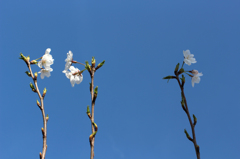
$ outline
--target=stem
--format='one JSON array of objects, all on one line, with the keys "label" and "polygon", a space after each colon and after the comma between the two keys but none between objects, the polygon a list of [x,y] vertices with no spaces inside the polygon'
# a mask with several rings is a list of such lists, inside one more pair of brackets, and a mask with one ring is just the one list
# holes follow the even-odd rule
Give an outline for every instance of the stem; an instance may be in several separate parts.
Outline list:
[{"label": "stem", "polygon": [[176,75],[176,78],[180,87],[182,95],[184,99],[185,107],[185,111],[188,117],[188,121],[189,120],[192,132],[193,139],[192,141],[194,145],[196,153],[197,159],[200,159],[200,155],[199,146],[197,144],[195,132],[195,127],[193,123],[192,124],[192,120],[188,109],[187,102],[184,92],[184,90],[183,86],[180,82],[178,75]]},{"label": "stem", "polygon": [[42,132],[43,136],[43,146],[42,153],[40,153],[40,159],[45,159],[46,152],[47,148],[47,122],[45,114],[43,99],[43,98],[39,90],[37,83],[37,79],[35,79],[30,66],[30,62],[27,62],[27,65],[29,69],[31,76],[35,85],[36,91],[39,97],[41,104],[40,109],[42,113],[43,121],[43,134]]},{"label": "stem", "polygon": [[[91,98],[92,102],[91,103],[92,105],[91,110],[92,110],[91,115],[91,119],[92,131],[92,135],[95,131],[94,126],[92,123],[94,122],[94,108],[95,104],[94,95],[94,79],[95,67],[92,66],[91,71],[91,75],[90,73],[91,77]],[[93,159],[94,157],[94,148],[95,136],[95,134],[90,142],[92,143],[90,143],[91,149],[90,159]]]},{"label": "stem", "polygon": [[85,66],[85,64],[75,61],[77,63]]}]

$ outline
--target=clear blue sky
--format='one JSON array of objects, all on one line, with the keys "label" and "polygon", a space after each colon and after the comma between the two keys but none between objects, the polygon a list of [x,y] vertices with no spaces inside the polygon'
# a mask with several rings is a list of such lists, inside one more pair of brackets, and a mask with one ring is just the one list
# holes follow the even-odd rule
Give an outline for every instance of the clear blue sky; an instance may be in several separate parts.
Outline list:
[{"label": "clear blue sky", "polygon": [[[33,158],[39,158],[38,154],[42,149],[42,115],[36,104],[37,94],[33,94],[28,84],[33,81],[24,73],[27,69],[25,63],[18,59],[20,51],[34,59],[42,56],[47,48],[52,48],[51,53],[54,59],[53,70],[50,77],[43,80],[39,78],[38,83],[41,91],[45,86],[48,90],[45,100],[45,111],[50,117],[48,124],[47,154],[46,159],[56,158],[61,159],[90,158],[90,148],[88,138],[91,133],[90,121],[86,114],[86,108],[90,103],[89,83],[90,77],[87,72],[83,73],[84,78],[82,83],[72,88],[70,82],[62,72],[65,64],[66,53],[71,50],[76,61],[83,62],[95,56],[97,63],[106,60],[105,65],[95,74],[95,84],[99,86],[99,94],[96,101],[95,114],[95,120],[99,127],[95,144],[95,159],[146,159],[150,158],[173,159],[192,159],[196,157],[193,145],[186,137],[184,133],[185,127],[190,134],[190,126],[186,115],[180,105],[180,90],[175,80],[168,81],[161,79],[165,76],[172,75],[176,64],[183,61],[183,50],[189,49],[195,56],[197,63],[190,66],[184,65],[187,70],[196,69],[203,73],[200,83],[192,89],[190,77],[186,78],[185,90],[190,112],[195,114],[198,119],[196,130],[197,141],[200,146],[201,158],[206,159],[239,159],[240,141],[240,94],[239,73],[240,47],[240,0],[223,1],[211,0],[198,1],[194,0],[74,0],[67,1],[59,0],[46,0],[38,1],[30,0],[16,1],[0,0],[0,64],[1,68],[0,97],[0,159]],[[33,67],[34,72],[40,71],[37,66]],[[84,66],[76,65],[81,71]]]}]

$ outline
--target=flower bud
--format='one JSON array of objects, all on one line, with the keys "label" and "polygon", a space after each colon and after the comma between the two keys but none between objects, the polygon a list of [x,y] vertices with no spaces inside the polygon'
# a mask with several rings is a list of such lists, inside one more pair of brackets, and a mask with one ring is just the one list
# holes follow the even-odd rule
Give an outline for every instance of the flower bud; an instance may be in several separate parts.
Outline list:
[{"label": "flower bud", "polygon": [[29,62],[31,63],[29,64],[35,64],[39,63],[35,60],[33,60]]},{"label": "flower bud", "polygon": [[199,72],[197,70],[188,71],[194,75],[197,75]]}]

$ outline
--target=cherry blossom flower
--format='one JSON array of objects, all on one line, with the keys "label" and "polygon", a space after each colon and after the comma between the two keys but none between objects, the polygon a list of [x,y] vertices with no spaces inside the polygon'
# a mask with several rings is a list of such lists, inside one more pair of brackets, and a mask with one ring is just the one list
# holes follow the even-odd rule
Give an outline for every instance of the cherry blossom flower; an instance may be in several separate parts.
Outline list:
[{"label": "cherry blossom flower", "polygon": [[42,78],[40,79],[44,79],[45,75],[46,77],[50,77],[50,72],[54,71],[52,70],[54,69],[50,68],[50,65],[49,67],[45,67],[45,69],[42,68],[38,73],[41,73],[40,77]]},{"label": "cherry blossom flower", "polygon": [[49,48],[47,49],[46,49],[45,53],[42,57],[40,61],[38,62],[38,66],[42,69],[37,73],[41,73],[41,79],[44,79],[45,75],[47,77],[50,77],[50,72],[51,72],[54,70],[49,66],[53,64],[54,59],[53,59],[51,54],[50,53],[51,49]]},{"label": "cherry blossom flower", "polygon": [[190,54],[190,50],[185,50],[187,51],[183,51],[184,58],[184,62],[188,65],[189,65],[190,67],[191,63],[195,63],[198,62],[194,59],[196,58],[192,58],[195,56],[192,54]]},{"label": "cherry blossom flower", "polygon": [[50,67],[51,64],[52,66],[54,59],[53,60],[52,55],[50,53],[51,49],[49,48],[47,49],[46,49],[45,53],[42,58],[41,61],[38,62],[38,66],[41,68],[43,68],[43,65],[46,69],[46,67]]},{"label": "cherry blossom flower", "polygon": [[65,65],[65,69],[61,72],[66,73],[67,71],[70,67],[72,63],[73,58],[73,54],[70,50],[67,54],[67,58],[65,60],[66,64]]},{"label": "cherry blossom flower", "polygon": [[83,79],[83,75],[81,73],[80,75],[77,73],[81,71],[79,69],[74,67],[75,66],[70,66],[69,69],[70,71],[67,70],[65,73],[66,77],[71,80],[70,81],[70,82],[73,88],[76,82],[76,84],[80,84],[81,83]]},{"label": "cherry blossom flower", "polygon": [[199,83],[200,81],[200,76],[203,76],[203,74],[198,72],[197,70],[191,70],[193,71],[189,71],[194,75],[192,78],[192,86],[193,88],[195,83]]}]

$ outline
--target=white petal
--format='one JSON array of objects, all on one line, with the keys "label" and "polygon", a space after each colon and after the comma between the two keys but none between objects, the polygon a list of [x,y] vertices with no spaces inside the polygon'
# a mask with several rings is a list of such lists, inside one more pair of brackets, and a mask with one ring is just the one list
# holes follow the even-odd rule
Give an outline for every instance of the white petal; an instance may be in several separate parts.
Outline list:
[{"label": "white petal", "polygon": [[45,54],[49,54],[51,51],[50,47],[49,49],[48,47],[45,52]]},{"label": "white petal", "polygon": [[42,68],[42,61],[39,61],[38,64],[39,68]]},{"label": "white petal", "polygon": [[183,49],[183,53],[184,57],[186,57],[190,54],[190,50],[189,50],[184,51]]},{"label": "white petal", "polygon": [[73,88],[75,84],[75,81],[74,76],[70,76],[70,82],[72,86]]},{"label": "white petal", "polygon": [[190,66],[191,64],[191,63],[188,59],[184,59],[184,61],[186,64]]},{"label": "white petal", "polygon": [[42,71],[40,76],[42,80],[43,78],[44,80],[44,73]]}]

